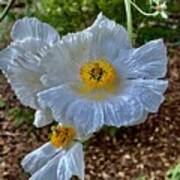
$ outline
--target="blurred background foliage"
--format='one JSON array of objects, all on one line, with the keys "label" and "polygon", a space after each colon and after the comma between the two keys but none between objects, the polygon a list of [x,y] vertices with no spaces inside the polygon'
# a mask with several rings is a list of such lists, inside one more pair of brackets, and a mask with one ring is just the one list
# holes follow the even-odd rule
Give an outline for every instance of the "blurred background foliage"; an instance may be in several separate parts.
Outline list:
[{"label": "blurred background foliage", "polygon": [[[11,22],[21,17],[26,16],[36,16],[40,19],[54,26],[61,35],[65,35],[69,32],[75,32],[81,30],[90,25],[96,17],[98,13],[102,11],[106,16],[125,26],[126,24],[126,18],[124,6],[124,0],[60,0],[16,0],[11,10],[6,17],[3,22],[0,23],[0,27],[7,27],[5,28],[0,28],[0,38],[6,38],[5,34],[8,34],[10,29],[12,25]],[[136,44],[141,44],[148,41],[152,39],[163,37],[167,41],[173,44],[179,43],[180,29],[180,23],[178,23],[180,18],[180,5],[179,0],[168,0],[167,2],[169,19],[162,19],[161,17],[157,17],[153,18],[145,17],[138,12],[132,6],[133,14],[134,38],[136,40]],[[149,6],[149,0],[139,0],[135,2],[146,12],[150,11]],[[0,0],[1,7],[0,11],[3,9],[7,1]]]}]

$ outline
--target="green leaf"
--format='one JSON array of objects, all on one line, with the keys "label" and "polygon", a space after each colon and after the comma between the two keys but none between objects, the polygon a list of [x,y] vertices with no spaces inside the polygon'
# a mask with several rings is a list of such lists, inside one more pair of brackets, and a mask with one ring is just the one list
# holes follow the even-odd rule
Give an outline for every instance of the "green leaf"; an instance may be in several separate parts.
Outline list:
[{"label": "green leaf", "polygon": [[170,171],[169,169],[168,172],[166,174],[166,179],[169,180],[180,180],[180,163],[175,166],[171,168],[170,167]]}]

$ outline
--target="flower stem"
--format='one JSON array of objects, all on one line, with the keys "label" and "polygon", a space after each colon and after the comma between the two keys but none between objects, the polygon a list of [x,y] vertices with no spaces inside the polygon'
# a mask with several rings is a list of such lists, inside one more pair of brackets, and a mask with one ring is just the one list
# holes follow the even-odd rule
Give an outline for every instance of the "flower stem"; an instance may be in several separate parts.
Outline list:
[{"label": "flower stem", "polygon": [[131,0],[124,0],[125,7],[126,13],[127,24],[127,28],[130,40],[132,41],[133,30],[132,19],[131,4]]},{"label": "flower stem", "polygon": [[9,1],[3,11],[0,15],[0,22],[5,18],[9,11],[15,1],[16,0],[9,0]]},{"label": "flower stem", "polygon": [[156,12],[150,13],[145,12],[138,6],[133,2],[131,0],[130,2],[134,7],[135,9],[136,7],[136,11],[137,10],[142,14],[145,16],[156,16],[158,14]]}]

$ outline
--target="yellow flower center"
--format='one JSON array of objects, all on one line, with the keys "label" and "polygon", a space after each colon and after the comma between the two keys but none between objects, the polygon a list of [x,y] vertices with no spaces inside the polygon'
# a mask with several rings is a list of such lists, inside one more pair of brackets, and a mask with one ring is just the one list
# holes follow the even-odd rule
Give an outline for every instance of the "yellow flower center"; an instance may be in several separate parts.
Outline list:
[{"label": "yellow flower center", "polygon": [[76,135],[76,132],[74,128],[72,127],[65,127],[61,125],[59,125],[55,127],[52,127],[52,133],[50,139],[52,144],[55,148],[59,148],[62,147],[62,148],[66,147],[72,142]]},{"label": "yellow flower center", "polygon": [[86,63],[83,65],[82,66],[80,70],[80,76],[82,81],[87,85],[92,88],[103,88],[108,86],[106,85],[110,85],[114,83],[116,79],[117,74],[115,69],[107,60],[103,59],[100,59],[92,61]]}]

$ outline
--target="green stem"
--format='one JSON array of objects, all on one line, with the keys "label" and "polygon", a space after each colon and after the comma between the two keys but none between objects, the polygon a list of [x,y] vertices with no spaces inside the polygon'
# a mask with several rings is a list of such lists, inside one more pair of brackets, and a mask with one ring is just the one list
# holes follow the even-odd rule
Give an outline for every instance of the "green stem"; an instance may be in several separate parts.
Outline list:
[{"label": "green stem", "polygon": [[3,11],[0,15],[0,22],[5,18],[9,11],[15,1],[16,0],[9,0],[9,1]]},{"label": "green stem", "polygon": [[132,20],[131,5],[131,1],[129,0],[124,0],[125,7],[126,13],[127,24],[127,28],[129,36],[129,37],[131,40],[132,42],[133,29]]},{"label": "green stem", "polygon": [[156,16],[158,14],[156,12],[150,13],[145,12],[138,6],[137,6],[134,2],[130,1],[131,3],[134,7],[135,8],[142,14],[145,16]]}]

